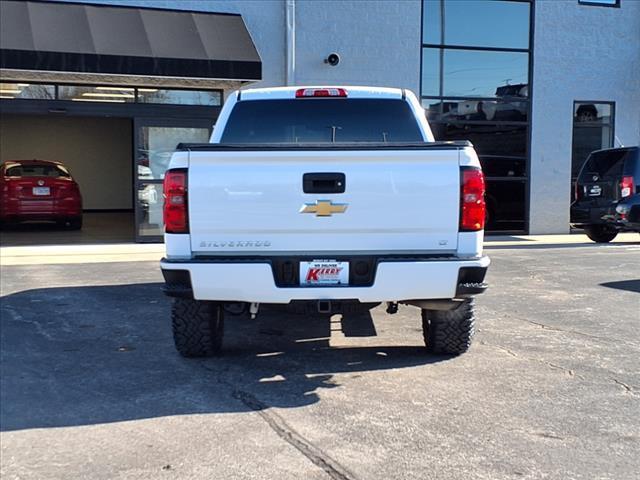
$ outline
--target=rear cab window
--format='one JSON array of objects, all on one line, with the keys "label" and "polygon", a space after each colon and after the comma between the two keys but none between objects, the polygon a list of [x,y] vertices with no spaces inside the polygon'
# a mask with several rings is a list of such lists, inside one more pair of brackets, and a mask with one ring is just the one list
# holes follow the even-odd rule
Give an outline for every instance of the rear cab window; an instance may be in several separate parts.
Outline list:
[{"label": "rear cab window", "polygon": [[406,101],[398,99],[373,99],[312,98],[306,99],[252,100],[240,101],[233,108],[221,138],[221,143],[240,144],[257,144],[342,143],[364,142],[369,143],[394,142],[424,142],[423,137],[411,107]]},{"label": "rear cab window", "polygon": [[53,178],[64,177],[70,177],[69,172],[63,167],[59,165],[39,164],[22,164],[9,166],[5,169],[5,176],[10,177],[49,177]]}]

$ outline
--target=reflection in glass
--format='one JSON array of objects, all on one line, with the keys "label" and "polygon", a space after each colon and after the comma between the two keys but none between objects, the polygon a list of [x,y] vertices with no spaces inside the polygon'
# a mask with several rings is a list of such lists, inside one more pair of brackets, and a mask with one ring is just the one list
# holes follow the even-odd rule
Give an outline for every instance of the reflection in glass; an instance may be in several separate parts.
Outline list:
[{"label": "reflection in glass", "polygon": [[80,102],[124,103],[133,103],[135,100],[135,89],[127,87],[93,86],[76,86],[60,85],[58,88],[58,99],[63,100],[68,100]]},{"label": "reflection in glass", "polygon": [[126,103],[132,103],[136,101],[136,91],[138,96],[137,101],[143,103],[213,106],[220,106],[222,102],[221,91],[175,90],[148,88],[140,88],[117,86],[59,85],[57,98],[55,85],[1,82],[0,87],[0,99],[26,99],[69,100],[79,102]]},{"label": "reflection in glass", "polygon": [[574,124],[572,151],[572,178],[575,179],[578,175],[582,165],[591,152],[605,148],[613,147],[613,128],[609,125],[604,125],[600,127],[578,127]]},{"label": "reflection in glass", "polygon": [[164,234],[163,215],[163,199],[162,194],[163,184],[153,184],[141,183],[138,187],[137,195],[140,212],[139,234],[142,236],[160,236]]},{"label": "reflection in glass", "polygon": [[433,123],[432,129],[437,140],[468,140],[472,142],[479,156],[490,155],[504,157],[521,157],[526,158],[527,154],[528,125],[503,125],[481,124],[449,124]]},{"label": "reflection in glass", "polygon": [[172,127],[143,125],[137,127],[137,141],[138,149],[136,159],[136,164],[138,185],[137,189],[138,235],[142,237],[155,237],[162,236],[164,232],[162,213],[163,207],[162,180],[176,146],[180,143],[200,143],[209,142],[210,128],[192,127]]},{"label": "reflection in glass", "polygon": [[437,44],[441,44],[441,4],[440,0],[423,0],[423,43]]},{"label": "reflection in glass", "polygon": [[615,6],[619,5],[620,0],[579,0],[580,5],[581,4],[592,5]]},{"label": "reflection in glass", "polygon": [[434,48],[424,48],[422,52],[422,95],[427,96],[435,96],[440,95],[440,74],[441,70],[440,65],[440,49]]},{"label": "reflection in glass", "polygon": [[[488,99],[484,100],[433,100],[423,99],[423,106],[427,111],[428,119],[433,122],[484,121],[494,121],[527,122],[529,103],[526,96],[500,96],[495,100]],[[526,91],[526,85],[513,85],[515,91]]]},{"label": "reflection in glass", "polygon": [[457,102],[449,102],[433,99],[427,99],[423,98],[421,102],[422,106],[425,110],[426,117],[429,122],[433,122],[437,121],[443,117],[443,113],[449,113],[452,105]]},{"label": "reflection in glass", "polygon": [[517,180],[489,178],[486,182],[486,194],[487,216],[486,231],[520,231],[525,230],[526,226],[525,217],[525,202],[526,180]]},{"label": "reflection in glass", "polygon": [[572,178],[576,178],[584,162],[591,152],[605,148],[613,147],[613,130],[612,126],[606,125],[599,127],[578,127],[574,125],[572,148]]},{"label": "reflection in glass", "polygon": [[221,93],[218,91],[179,90],[158,89],[149,88],[138,88],[138,102],[143,103],[169,104],[182,105],[194,105],[217,106],[221,106]]},{"label": "reflection in glass", "polygon": [[[527,147],[528,125],[507,125],[481,124],[458,122],[454,124],[434,122],[431,126],[436,140],[468,140],[472,142],[477,152],[487,179],[487,195],[488,221],[486,231],[521,231],[526,229],[525,213],[525,198],[527,170]],[[443,102],[445,106],[455,102]]]},{"label": "reflection in glass", "polygon": [[611,104],[605,103],[579,102],[574,102],[574,122],[579,123],[583,125],[589,123],[596,125],[607,123],[611,123]]},{"label": "reflection in glass", "polygon": [[510,156],[482,155],[479,157],[485,176],[488,178],[508,177],[509,178],[522,178],[526,177],[526,157]]},{"label": "reflection in glass", "polygon": [[138,143],[139,146],[137,160],[138,170],[138,178],[142,180],[163,179],[171,157],[176,147],[180,143],[205,143],[209,141],[210,130],[205,128],[164,127],[153,126],[144,126],[138,129],[139,138]]},{"label": "reflection in glass", "polygon": [[0,85],[0,99],[38,99],[51,100],[55,98],[55,86],[52,85],[21,83],[8,83],[2,82]]},{"label": "reflection in glass", "polygon": [[526,228],[526,195],[528,158],[529,64],[531,2],[499,0],[423,0],[423,43],[431,46],[423,47],[421,87],[422,102],[436,140],[469,140],[474,144],[487,178],[488,230],[521,231]]},{"label": "reflection in glass", "polygon": [[445,14],[445,33],[444,44],[463,46],[516,48],[529,49],[529,15],[530,5],[525,2],[497,1],[493,0],[456,0],[444,2]]},{"label": "reflection in glass", "polygon": [[578,175],[583,164],[591,152],[605,148],[613,147],[614,135],[612,117],[613,119],[613,103],[578,102],[574,102],[574,115],[573,130],[572,153],[572,183]]},{"label": "reflection in glass", "polygon": [[[500,88],[515,85],[525,86],[528,81],[528,53],[518,52],[509,52],[458,50],[445,49],[443,66],[444,86],[443,94],[447,96],[490,97],[498,95]],[[424,91],[422,95],[430,95]]]}]

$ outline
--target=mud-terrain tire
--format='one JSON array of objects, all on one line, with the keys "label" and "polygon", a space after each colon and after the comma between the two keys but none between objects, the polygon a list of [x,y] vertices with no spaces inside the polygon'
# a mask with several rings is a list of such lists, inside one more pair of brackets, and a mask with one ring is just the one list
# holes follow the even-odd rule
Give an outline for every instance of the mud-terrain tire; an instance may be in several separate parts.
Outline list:
[{"label": "mud-terrain tire", "polygon": [[459,355],[467,351],[471,345],[475,330],[474,302],[473,299],[467,299],[459,307],[454,310],[444,311],[430,310],[422,309],[422,318],[423,334],[427,351],[432,353],[443,354]]},{"label": "mud-terrain tire", "polygon": [[585,234],[593,241],[597,243],[609,243],[616,237],[618,233],[616,230],[603,225],[591,225],[584,227]]},{"label": "mud-terrain tire", "polygon": [[173,335],[176,349],[183,357],[205,357],[214,356],[221,351],[224,328],[224,310],[221,304],[213,302],[200,301],[189,299],[176,298],[173,302],[171,313]]}]

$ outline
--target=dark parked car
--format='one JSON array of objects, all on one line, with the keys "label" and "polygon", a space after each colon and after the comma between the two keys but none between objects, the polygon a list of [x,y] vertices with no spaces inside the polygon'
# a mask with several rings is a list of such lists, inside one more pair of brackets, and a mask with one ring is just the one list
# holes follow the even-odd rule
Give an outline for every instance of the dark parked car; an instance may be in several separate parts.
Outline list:
[{"label": "dark parked car", "polygon": [[75,230],[80,229],[82,225],[82,199],[78,185],[64,165],[58,162],[39,160],[17,160],[4,162],[0,167],[0,223],[31,221],[54,221]]},{"label": "dark parked car", "polygon": [[596,242],[602,243],[612,241],[619,231],[631,231],[640,232],[640,147],[615,148],[596,151],[589,156],[582,167],[575,185],[575,201],[571,207],[571,224],[575,227],[583,228],[588,237]]}]

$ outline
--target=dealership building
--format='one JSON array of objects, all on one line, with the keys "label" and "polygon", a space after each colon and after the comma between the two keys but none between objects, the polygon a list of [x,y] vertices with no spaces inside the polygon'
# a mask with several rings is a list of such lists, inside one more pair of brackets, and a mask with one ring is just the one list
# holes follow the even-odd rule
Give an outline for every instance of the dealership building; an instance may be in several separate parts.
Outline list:
[{"label": "dealership building", "polygon": [[602,148],[640,144],[640,0],[93,0],[84,2],[0,0],[0,160],[37,159],[63,161],[80,184],[86,211],[98,218],[101,212],[115,212],[132,225],[132,241],[159,241],[162,233],[162,177],[173,149],[178,142],[206,142],[227,95],[238,88],[290,85],[372,85],[408,88],[420,97],[437,140],[471,139],[477,150],[487,177],[488,231],[539,234],[568,232],[572,180],[589,152]]}]

